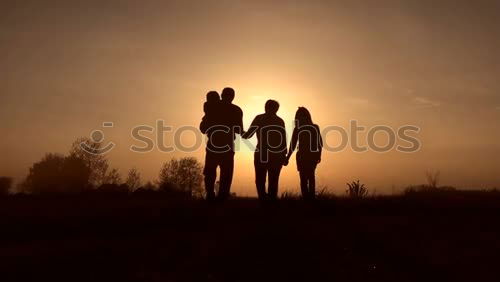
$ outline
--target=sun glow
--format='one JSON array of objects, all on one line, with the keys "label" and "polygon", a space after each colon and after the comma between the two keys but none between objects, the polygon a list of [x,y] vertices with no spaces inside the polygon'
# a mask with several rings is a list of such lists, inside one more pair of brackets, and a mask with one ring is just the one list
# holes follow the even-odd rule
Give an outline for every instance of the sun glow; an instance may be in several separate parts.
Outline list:
[{"label": "sun glow", "polygon": [[[244,91],[240,91],[241,95],[238,96],[238,101],[235,101],[244,111],[243,121],[245,130],[248,130],[253,120],[256,116],[265,112],[265,104],[267,100],[272,99],[278,101],[280,104],[278,115],[284,120],[287,132],[287,140],[289,140],[293,127],[293,118],[295,114],[295,110],[299,106],[295,100],[293,92],[284,91],[283,89],[249,89]],[[239,136],[236,141],[236,150],[238,150],[241,160],[250,166],[253,162],[253,154],[257,141],[255,136],[249,140],[241,140]]]}]

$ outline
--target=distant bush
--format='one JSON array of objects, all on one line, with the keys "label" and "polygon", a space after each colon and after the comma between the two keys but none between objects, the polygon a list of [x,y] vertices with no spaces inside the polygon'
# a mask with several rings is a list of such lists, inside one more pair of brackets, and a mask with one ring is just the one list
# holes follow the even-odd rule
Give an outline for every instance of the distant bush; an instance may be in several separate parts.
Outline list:
[{"label": "distant bush", "polygon": [[202,182],[203,178],[202,171],[202,166],[196,158],[182,158],[181,160],[173,159],[163,165],[160,171],[158,186],[160,190],[167,193],[183,195],[189,197],[203,197],[203,191]]},{"label": "distant bush", "polygon": [[158,187],[150,181],[149,180],[146,184],[139,188],[139,189],[150,190],[158,190]]},{"label": "distant bush", "polygon": [[6,177],[0,177],[0,196],[3,196],[8,194],[11,188],[12,184],[13,183],[12,178]]},{"label": "distant bush", "polygon": [[129,187],[125,184],[104,184],[97,188],[98,193],[99,192],[107,193],[120,194],[127,194],[129,191]]},{"label": "distant bush", "polygon": [[438,188],[439,183],[440,179],[440,171],[438,170],[434,171],[430,170],[426,172],[427,186],[434,189]]},{"label": "distant bush", "polygon": [[52,193],[77,193],[83,191],[88,187],[90,171],[84,161],[74,156],[65,157],[57,154],[47,154],[43,159],[32,166],[26,179],[22,186],[25,191],[35,194]]},{"label": "distant bush", "polygon": [[457,191],[457,189],[449,186],[435,187],[427,185],[419,185],[415,186],[410,186],[406,188],[405,189],[403,193],[405,195],[427,194],[427,195],[448,193]]},{"label": "distant bush", "polygon": [[144,196],[154,195],[158,193],[159,191],[157,186],[152,183],[153,182],[148,181],[147,183],[140,187],[134,190],[132,190],[133,194],[133,195]]}]

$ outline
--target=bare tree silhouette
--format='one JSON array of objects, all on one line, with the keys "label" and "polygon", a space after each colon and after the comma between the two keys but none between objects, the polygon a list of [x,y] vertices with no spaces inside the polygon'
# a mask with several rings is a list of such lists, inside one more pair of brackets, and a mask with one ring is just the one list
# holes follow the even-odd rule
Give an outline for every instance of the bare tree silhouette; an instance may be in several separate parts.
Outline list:
[{"label": "bare tree silhouette", "polygon": [[141,187],[142,183],[141,179],[141,175],[137,169],[135,168],[133,168],[129,170],[127,178],[125,182],[126,186],[127,185],[131,191],[134,191]]},{"label": "bare tree silhouette", "polygon": [[103,180],[104,184],[109,184],[118,185],[123,184],[121,176],[118,170],[118,169],[113,168],[115,169],[111,169],[105,176]]},{"label": "bare tree silhouette", "polygon": [[90,138],[82,137],[75,140],[71,146],[70,152],[70,156],[73,156],[84,161],[87,166],[90,170],[90,174],[89,183],[95,187],[99,187],[105,184],[121,184],[121,177],[117,169],[110,169],[109,162],[105,155],[100,154],[102,148],[102,143],[92,141]]}]

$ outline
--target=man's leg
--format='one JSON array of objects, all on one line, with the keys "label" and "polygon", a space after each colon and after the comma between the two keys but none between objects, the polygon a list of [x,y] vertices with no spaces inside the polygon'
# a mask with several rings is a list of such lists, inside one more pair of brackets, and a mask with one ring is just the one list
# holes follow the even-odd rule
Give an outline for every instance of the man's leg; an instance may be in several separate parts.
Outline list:
[{"label": "man's leg", "polygon": [[204,179],[206,195],[207,200],[212,200],[215,198],[215,194],[214,189],[216,178],[216,173],[217,163],[216,156],[215,154],[210,152],[206,152],[204,171],[203,170],[204,175]]},{"label": "man's leg", "polygon": [[267,197],[265,189],[267,170],[266,165],[262,163],[257,159],[254,160],[255,174],[255,182],[257,190],[257,192],[259,200],[265,200]]},{"label": "man's leg", "polygon": [[271,164],[269,170],[269,187],[268,185],[269,195],[271,200],[277,200],[278,197],[279,179],[282,166],[281,164]]},{"label": "man's leg", "polygon": [[222,200],[226,199],[230,196],[230,191],[234,170],[234,152],[225,153],[221,154],[220,167],[220,182],[219,193],[218,197]]}]

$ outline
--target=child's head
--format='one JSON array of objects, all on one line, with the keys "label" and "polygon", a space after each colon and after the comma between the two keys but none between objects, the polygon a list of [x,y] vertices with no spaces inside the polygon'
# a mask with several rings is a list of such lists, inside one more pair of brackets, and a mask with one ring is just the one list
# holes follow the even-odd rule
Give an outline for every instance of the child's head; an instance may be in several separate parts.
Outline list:
[{"label": "child's head", "polygon": [[220,97],[218,93],[219,92],[213,91],[211,91],[207,93],[206,98],[207,102],[212,103],[220,101]]}]

